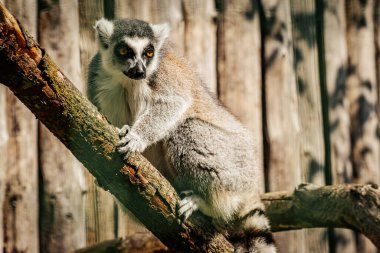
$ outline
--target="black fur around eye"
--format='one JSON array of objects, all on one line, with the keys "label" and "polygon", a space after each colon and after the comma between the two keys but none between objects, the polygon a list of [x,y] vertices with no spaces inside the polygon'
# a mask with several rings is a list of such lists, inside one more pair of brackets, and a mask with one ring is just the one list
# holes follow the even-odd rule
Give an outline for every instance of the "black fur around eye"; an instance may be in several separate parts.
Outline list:
[{"label": "black fur around eye", "polygon": [[133,50],[126,45],[122,44],[121,44],[115,47],[115,54],[119,57],[126,58],[130,58],[134,57],[134,53]]}]

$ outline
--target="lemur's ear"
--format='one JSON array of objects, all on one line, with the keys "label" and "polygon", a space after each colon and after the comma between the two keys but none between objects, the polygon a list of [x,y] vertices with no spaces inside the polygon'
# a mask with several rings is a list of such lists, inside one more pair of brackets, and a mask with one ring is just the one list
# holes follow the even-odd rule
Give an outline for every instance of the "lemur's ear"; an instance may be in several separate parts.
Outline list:
[{"label": "lemur's ear", "polygon": [[113,32],[114,28],[114,26],[112,22],[107,20],[103,18],[99,19],[101,20],[96,21],[94,28],[95,28],[98,42],[99,42],[99,44],[102,48],[107,49],[109,46],[110,41],[109,40]]},{"label": "lemur's ear", "polygon": [[161,47],[168,37],[170,33],[170,28],[169,24],[165,23],[162,24],[152,25],[151,25],[157,44],[158,49],[162,48]]}]

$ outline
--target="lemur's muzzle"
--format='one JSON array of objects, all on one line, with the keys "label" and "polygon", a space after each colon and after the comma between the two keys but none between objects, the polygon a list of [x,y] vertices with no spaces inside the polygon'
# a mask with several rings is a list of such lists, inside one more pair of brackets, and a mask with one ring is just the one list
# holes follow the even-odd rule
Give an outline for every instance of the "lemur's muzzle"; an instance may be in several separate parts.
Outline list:
[{"label": "lemur's muzzle", "polygon": [[124,70],[123,73],[127,76],[132,79],[138,80],[142,79],[146,77],[146,69],[142,62],[139,61],[134,67],[127,69],[129,70]]}]

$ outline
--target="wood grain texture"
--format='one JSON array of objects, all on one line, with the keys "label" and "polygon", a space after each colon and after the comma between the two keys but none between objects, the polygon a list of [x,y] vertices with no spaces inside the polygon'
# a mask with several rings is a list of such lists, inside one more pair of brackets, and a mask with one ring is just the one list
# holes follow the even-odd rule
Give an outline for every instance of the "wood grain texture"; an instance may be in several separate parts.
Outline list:
[{"label": "wood grain texture", "polygon": [[[82,167],[80,163],[60,141],[44,126],[40,124],[39,137],[39,156],[41,175],[41,186],[42,192],[40,205],[41,219],[41,251],[48,252],[68,252],[80,247],[85,246],[85,230],[84,201],[85,181]],[[76,84],[78,89],[83,90],[83,85],[81,74],[79,43],[79,33],[78,2],[74,0],[68,1],[41,1],[39,13],[39,35],[40,44],[47,50],[51,52],[51,56],[58,64],[60,68],[64,71],[68,78]]]},{"label": "wood grain texture", "polygon": [[346,95],[347,88],[346,80],[348,73],[348,56],[346,40],[346,24],[344,0],[334,1],[330,1],[324,0],[325,9],[324,14],[324,49],[326,81],[328,91],[330,130],[331,152],[332,174],[334,183],[345,183],[350,181],[352,177],[352,165],[350,159],[350,150],[351,146],[350,139],[350,126],[349,101]]},{"label": "wood grain texture", "polygon": [[95,24],[95,22],[104,16],[104,4],[103,0],[80,0],[78,7],[79,15],[80,50],[80,56],[81,70],[83,81],[84,90],[86,90],[88,66],[92,58],[97,51],[97,44],[95,36],[95,30],[93,27]]},{"label": "wood grain texture", "polygon": [[[3,158],[0,160],[0,182],[4,182],[5,182],[6,178],[7,164],[7,159],[3,159],[8,156],[8,143],[9,137],[7,125],[6,97],[7,89],[2,85],[0,85],[0,153]],[[4,248],[4,212],[2,207],[0,210],[0,248]],[[5,183],[0,183],[0,202],[2,206],[5,199]]]},{"label": "wood grain texture", "polygon": [[347,3],[347,39],[349,62],[349,72],[347,77],[348,97],[350,104],[352,150],[354,173],[354,180],[358,182],[369,182],[378,183],[380,174],[379,165],[379,153],[378,140],[376,136],[377,120],[375,109],[377,101],[377,94],[375,64],[375,54],[373,26],[373,22],[372,18],[373,14],[373,1],[368,1],[364,5],[359,1],[349,0]]},{"label": "wood grain texture", "polygon": [[377,114],[379,119],[380,117],[380,90],[380,1],[375,1],[374,6],[374,23],[375,35],[374,33],[375,39],[375,48],[376,62],[377,92],[378,99],[377,104]]},{"label": "wood grain texture", "polygon": [[[2,208],[4,213],[3,222],[4,236],[3,234],[4,242],[3,253],[35,253],[39,252],[38,208],[38,168],[37,145],[37,122],[34,115],[8,90],[6,93],[6,107],[7,129],[9,136],[7,147],[6,166],[6,177],[2,187],[5,187],[6,193]],[[4,1],[9,8],[25,25],[34,37],[37,33],[37,1],[20,0],[14,1]]]},{"label": "wood grain texture", "polygon": [[[300,156],[294,154],[298,154],[300,149],[300,128],[298,116],[298,110],[297,89],[295,76],[293,68],[294,62],[293,57],[291,16],[290,13],[290,1],[286,0],[276,0],[272,1],[262,1],[263,10],[265,19],[263,24],[264,32],[264,68],[265,74],[264,78],[265,106],[267,141],[267,160],[266,169],[268,174],[266,183],[268,191],[288,190],[292,189],[301,182],[301,175]],[[279,252],[301,252],[305,251],[305,231],[289,231],[274,234],[275,241]]]},{"label": "wood grain texture", "polygon": [[[346,27],[345,4],[345,0],[331,1],[326,0],[322,2],[324,6],[323,17],[323,26],[324,48],[326,82],[328,97],[328,108],[330,140],[331,150],[330,148],[331,166],[332,184],[349,183],[352,178],[352,165],[350,157],[351,150],[350,135],[350,125],[349,102],[347,95],[347,89],[346,80],[348,72],[348,56],[346,38]],[[357,252],[354,234],[352,231],[344,229],[336,229],[334,242],[335,246],[335,252],[348,253],[352,253]]]},{"label": "wood grain texture", "polygon": [[[347,77],[347,95],[349,102],[349,110],[351,123],[350,132],[352,149],[351,150],[351,156],[353,168],[353,182],[364,183],[380,183],[380,172],[378,126],[378,120],[376,110],[378,99],[378,88],[376,84],[376,74],[375,45],[373,15],[375,1],[346,0],[347,30],[347,42],[349,62],[349,71]],[[363,237],[359,236],[358,243],[358,252],[377,252],[377,249]]]},{"label": "wood grain texture", "polygon": [[[301,135],[300,150],[302,174],[302,180],[305,182],[311,182],[320,185],[325,185],[325,156],[323,130],[322,113],[321,96],[319,74],[319,66],[317,50],[316,26],[315,13],[315,0],[291,0],[291,11],[293,28],[294,50],[294,70],[296,75],[298,96],[300,125],[301,127]],[[328,251],[327,238],[327,230],[321,229],[306,230],[306,252],[319,252],[323,253]]]},{"label": "wood grain texture", "polygon": [[216,63],[217,43],[216,38],[216,18],[217,14],[214,0],[183,0],[183,13],[185,25],[184,37],[185,58],[190,62],[192,66],[200,76],[206,85],[212,93],[216,94],[217,90]]},{"label": "wood grain texture", "polygon": [[[261,170],[263,161],[263,144],[261,90],[262,85],[261,81],[261,42],[258,1],[242,0],[235,1],[229,0],[217,1],[218,16],[217,59],[218,91],[219,99],[231,112],[251,130],[255,141],[256,156]],[[259,183],[264,186],[263,179],[258,179]]]},{"label": "wood grain texture", "polygon": [[224,237],[216,231],[205,217],[199,214],[195,215],[184,223],[180,222],[176,215],[176,204],[179,200],[178,195],[168,182],[148,161],[138,154],[131,154],[124,163],[121,156],[116,150],[116,144],[119,138],[117,132],[96,109],[70,82],[55,65],[50,58],[24,31],[8,11],[0,3],[0,60],[0,81],[9,87],[32,111],[72,152],[96,178],[99,185],[113,194],[135,215],[164,243],[175,251],[198,252],[232,252],[232,247]]}]

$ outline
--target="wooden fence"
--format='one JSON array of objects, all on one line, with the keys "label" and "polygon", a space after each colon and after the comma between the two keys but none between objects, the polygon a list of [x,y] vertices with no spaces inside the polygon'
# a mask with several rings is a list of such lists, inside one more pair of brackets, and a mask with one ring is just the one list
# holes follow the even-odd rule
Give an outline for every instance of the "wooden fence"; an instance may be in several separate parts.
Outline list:
[{"label": "wooden fence", "polygon": [[[154,23],[167,22],[172,26],[171,39],[199,73],[210,89],[254,134],[264,178],[261,183],[266,191],[290,190],[303,181],[322,185],[355,182],[380,184],[379,118],[380,114],[380,1],[370,0],[175,0],[38,0],[1,0],[36,39],[79,89],[85,91],[87,66],[97,47],[94,38],[93,25],[98,18],[138,18]],[[46,128],[37,122],[32,114],[4,87],[0,85],[0,204],[0,245],[5,253],[67,252],[108,239],[140,232],[148,233],[145,229],[128,218],[109,194],[100,189],[82,166]],[[276,240],[280,252],[379,252],[368,240],[353,231],[338,229],[310,229],[297,231],[276,233]]]}]

